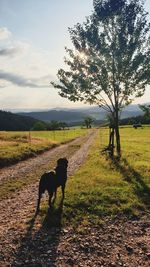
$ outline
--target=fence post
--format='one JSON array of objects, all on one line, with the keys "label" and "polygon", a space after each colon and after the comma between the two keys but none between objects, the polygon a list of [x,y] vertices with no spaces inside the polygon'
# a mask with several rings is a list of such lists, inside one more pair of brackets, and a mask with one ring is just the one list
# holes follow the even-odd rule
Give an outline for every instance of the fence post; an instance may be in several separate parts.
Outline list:
[{"label": "fence post", "polygon": [[29,142],[31,142],[31,131],[29,129]]},{"label": "fence post", "polygon": [[53,136],[55,142],[55,131],[53,131]]}]

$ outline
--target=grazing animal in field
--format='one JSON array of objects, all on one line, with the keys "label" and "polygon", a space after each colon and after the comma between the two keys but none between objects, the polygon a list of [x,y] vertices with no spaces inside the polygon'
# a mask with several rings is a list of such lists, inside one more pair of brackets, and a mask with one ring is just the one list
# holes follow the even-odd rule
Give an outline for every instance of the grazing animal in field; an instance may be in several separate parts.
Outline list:
[{"label": "grazing animal in field", "polygon": [[54,200],[55,200],[57,192],[57,188],[60,186],[61,186],[62,192],[62,197],[64,200],[65,191],[65,187],[67,179],[67,174],[68,160],[65,158],[60,158],[59,160],[58,158],[56,169],[55,167],[54,171],[50,171],[43,174],[40,179],[39,186],[38,202],[37,207],[36,213],[38,213],[40,206],[40,201],[42,196],[45,192],[47,189],[49,196],[49,207],[51,207],[52,202],[52,198],[54,195]]}]

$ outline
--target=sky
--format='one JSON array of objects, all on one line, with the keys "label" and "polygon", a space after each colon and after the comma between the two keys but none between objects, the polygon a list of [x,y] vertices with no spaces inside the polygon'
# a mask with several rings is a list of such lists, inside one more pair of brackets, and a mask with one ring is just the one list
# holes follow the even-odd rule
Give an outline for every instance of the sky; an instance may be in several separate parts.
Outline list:
[{"label": "sky", "polygon": [[[58,69],[64,67],[65,45],[69,48],[72,47],[68,31],[68,27],[72,27],[79,22],[81,23],[85,21],[85,17],[91,14],[93,7],[92,0],[18,0],[0,0],[0,86],[0,109],[7,110],[18,110],[47,109],[65,107],[74,108],[83,106],[83,103],[73,103],[66,99],[59,96],[57,89],[52,88],[50,82],[56,80],[56,76]],[[147,88],[145,95],[141,98],[135,101],[134,103],[142,103],[150,101],[150,88]],[[146,0],[145,8],[150,14],[150,1]]]}]

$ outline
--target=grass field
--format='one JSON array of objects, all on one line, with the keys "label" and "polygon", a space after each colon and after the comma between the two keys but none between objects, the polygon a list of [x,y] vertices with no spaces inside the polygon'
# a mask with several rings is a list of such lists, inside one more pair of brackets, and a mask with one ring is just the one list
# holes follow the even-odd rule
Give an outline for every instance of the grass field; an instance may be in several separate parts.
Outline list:
[{"label": "grass field", "polygon": [[[113,216],[117,214],[125,216],[138,216],[142,213],[150,213],[150,138],[149,140],[150,132],[150,128],[146,127],[143,129],[122,128],[120,129],[122,144],[122,159],[119,163],[113,162],[104,155],[100,154],[102,149],[108,142],[108,129],[100,129],[99,135],[95,141],[91,149],[88,157],[85,163],[79,170],[74,177],[69,177],[66,192],[66,197],[64,201],[63,211],[61,219],[61,223],[70,222],[75,225],[80,225],[80,230],[86,224],[90,222],[101,223],[102,217],[108,215]],[[60,215],[58,216],[61,204],[60,194],[58,199],[51,214],[49,224],[54,223],[55,225],[60,223]],[[47,203],[42,207],[41,215],[45,215],[47,207]]]},{"label": "grass field", "polygon": [[72,129],[70,130],[53,131],[31,132],[0,132],[0,167],[10,164],[29,157],[48,149],[56,146],[60,144],[65,143],[79,136],[84,135],[87,133],[87,129]]}]

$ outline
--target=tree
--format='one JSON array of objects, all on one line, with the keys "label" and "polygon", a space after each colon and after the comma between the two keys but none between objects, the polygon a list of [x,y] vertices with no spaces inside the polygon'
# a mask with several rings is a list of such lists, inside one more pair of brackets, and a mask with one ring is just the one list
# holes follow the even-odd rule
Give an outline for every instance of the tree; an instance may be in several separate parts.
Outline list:
[{"label": "tree", "polygon": [[139,105],[140,109],[144,112],[144,117],[148,119],[150,119],[150,105]]},{"label": "tree", "polygon": [[77,25],[69,29],[71,39],[75,49],[71,49],[65,48],[70,57],[65,58],[65,63],[69,67],[65,70],[61,68],[58,72],[59,83],[51,82],[55,88],[60,89],[59,94],[63,97],[67,98],[72,101],[83,101],[92,104],[96,104],[112,115],[114,122],[114,128],[116,140],[116,148],[119,159],[121,155],[121,150],[119,128],[119,118],[121,110],[127,105],[131,103],[136,97],[140,97],[144,94],[145,88],[149,81],[150,64],[149,60],[150,52],[150,39],[149,32],[150,26],[147,20],[147,14],[144,9],[142,0],[93,0],[94,10],[91,16],[87,18],[85,23]]},{"label": "tree", "polygon": [[64,130],[64,129],[68,127],[68,124],[65,122],[59,122],[59,124],[60,128]]},{"label": "tree", "polygon": [[88,116],[84,118],[84,123],[87,128],[87,129],[91,128],[91,125],[93,122],[94,121],[92,117]]},{"label": "tree", "polygon": [[33,125],[32,131],[33,130],[34,131],[43,131],[47,129],[46,126],[47,125],[43,122],[39,122],[41,121],[37,122]]},{"label": "tree", "polygon": [[60,128],[60,122],[55,120],[53,120],[49,122],[48,125],[48,129],[51,130],[60,130],[61,126]]},{"label": "tree", "polygon": [[58,121],[54,120],[50,121],[48,124],[47,122],[47,126],[48,130],[59,130],[63,129],[64,130],[67,126],[68,128],[68,124],[65,122]]}]

